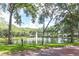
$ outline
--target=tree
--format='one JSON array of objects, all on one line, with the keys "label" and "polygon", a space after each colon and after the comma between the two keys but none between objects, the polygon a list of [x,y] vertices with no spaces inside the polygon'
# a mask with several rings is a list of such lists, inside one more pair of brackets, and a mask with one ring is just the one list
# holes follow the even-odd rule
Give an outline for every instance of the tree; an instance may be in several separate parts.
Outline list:
[{"label": "tree", "polygon": [[[43,24],[43,36],[42,43],[43,45],[44,39],[44,34],[49,24],[53,19],[54,12],[56,11],[55,5],[56,7],[56,5],[52,3],[46,3],[42,4],[39,4],[39,8],[41,11],[42,12],[38,11],[40,12],[39,15],[39,23],[42,24]],[[47,25],[46,26],[45,28],[45,23],[46,19],[50,18],[48,19],[50,19]]]},{"label": "tree", "polygon": [[[78,4],[73,4],[71,3],[71,4],[58,4],[59,7],[60,7],[60,10],[63,10],[64,12],[66,12],[63,18],[63,20],[60,23],[62,23],[63,21],[64,27],[62,27],[62,30],[63,28],[66,29],[67,32],[69,31],[71,35],[71,43],[73,43],[74,42],[74,29],[77,28],[77,25],[78,25],[78,19],[79,19],[79,17],[78,17],[78,8],[79,8]],[[66,11],[67,11],[67,12]],[[67,30],[68,30],[68,31]]]},{"label": "tree", "polygon": [[[43,15],[41,17],[42,18],[41,20],[50,17],[50,20],[47,25],[44,31],[45,31],[52,19],[54,19],[56,23],[55,24],[58,24],[61,25],[61,23],[62,21],[65,21],[65,24],[70,24],[66,26],[67,29],[69,30],[70,29],[70,33],[71,33],[71,43],[73,43],[74,42],[74,27],[77,27],[78,24],[78,16],[77,15],[78,15],[78,13],[79,12],[78,9],[79,9],[79,4],[72,4],[71,2],[70,4],[62,3],[62,4],[61,3],[58,3],[58,4],[43,4],[44,5],[43,10],[44,12],[42,13]],[[56,16],[53,18],[53,15],[55,13],[55,15],[54,16]],[[62,31],[61,28],[64,28],[60,26],[61,27],[59,30],[61,30]],[[70,27],[69,29],[67,28]],[[67,20],[67,18],[69,19]],[[48,13],[51,12],[51,13]],[[54,11],[54,10],[56,10]],[[58,12],[56,13],[56,12]],[[52,15],[50,16],[50,15]],[[45,16],[47,16],[45,17]],[[76,19],[74,20],[74,19]],[[55,6],[55,7],[54,6]],[[54,8],[53,7],[54,7]],[[53,8],[53,9],[52,8]],[[52,12],[53,12],[53,13]],[[43,18],[44,17],[44,18]],[[43,22],[43,21],[42,21]],[[59,28],[59,27],[58,28]],[[65,27],[64,27],[65,28]]]},{"label": "tree", "polygon": [[15,4],[9,4],[9,11],[10,15],[9,20],[9,26],[8,33],[9,31],[8,36],[8,44],[12,44],[11,37],[12,36],[11,32],[12,20],[13,11],[15,6]]},{"label": "tree", "polygon": [[[9,31],[8,36],[8,44],[11,44],[12,43],[11,38],[11,29],[12,21],[12,17],[13,15],[16,20],[16,23],[20,25],[22,22],[21,21],[21,17],[18,11],[22,9],[23,9],[23,10],[26,15],[26,16],[31,15],[32,17],[32,19],[33,23],[36,17],[36,9],[35,5],[31,4],[19,3],[11,3],[9,4],[0,4],[2,6],[3,10],[4,10],[8,9],[6,10],[9,11],[10,15],[9,20],[9,29],[8,33]],[[6,8],[7,9],[5,9],[5,8]]]}]

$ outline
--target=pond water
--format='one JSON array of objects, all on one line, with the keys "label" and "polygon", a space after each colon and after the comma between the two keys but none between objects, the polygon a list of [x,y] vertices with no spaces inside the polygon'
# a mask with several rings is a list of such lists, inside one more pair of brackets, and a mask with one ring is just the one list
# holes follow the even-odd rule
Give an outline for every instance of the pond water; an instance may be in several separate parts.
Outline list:
[{"label": "pond water", "polygon": [[[58,37],[60,38],[52,38],[48,37],[50,38],[44,38],[43,42],[45,43],[43,44],[55,43],[63,43],[69,40],[68,38],[64,38]],[[24,39],[23,40],[24,43],[33,44],[33,43],[37,44],[41,44],[42,42],[42,37],[37,38],[37,40],[36,40],[35,36],[34,38],[30,38]],[[19,40],[15,40],[14,43],[21,43],[21,39]]]}]

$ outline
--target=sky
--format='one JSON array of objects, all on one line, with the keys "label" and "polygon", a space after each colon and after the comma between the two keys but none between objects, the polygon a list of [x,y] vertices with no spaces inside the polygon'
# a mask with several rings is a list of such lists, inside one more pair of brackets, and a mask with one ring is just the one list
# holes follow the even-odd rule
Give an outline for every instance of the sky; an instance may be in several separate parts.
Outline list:
[{"label": "sky", "polygon": [[[25,27],[32,28],[41,28],[42,26],[43,25],[38,23],[38,19],[36,19],[35,23],[32,23],[31,18],[31,16],[26,17],[26,16],[23,12],[21,9],[20,14],[22,18],[21,18],[23,23],[22,24],[20,27],[19,25],[15,23],[15,20],[12,16],[12,24],[18,27],[27,28]],[[7,12],[5,13],[1,11],[1,15],[0,16],[6,19],[4,19],[8,24],[9,20],[9,12]],[[49,25],[50,26],[54,25],[54,22],[53,19]],[[46,26],[47,24],[48,23],[50,19],[46,19],[45,24]]]}]

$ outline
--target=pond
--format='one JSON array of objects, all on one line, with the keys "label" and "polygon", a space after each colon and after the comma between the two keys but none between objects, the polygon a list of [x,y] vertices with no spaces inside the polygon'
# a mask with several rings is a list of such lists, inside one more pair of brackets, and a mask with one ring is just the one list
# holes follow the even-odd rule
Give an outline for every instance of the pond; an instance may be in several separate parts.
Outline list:
[{"label": "pond", "polygon": [[[62,37],[57,38],[53,38],[47,37],[49,38],[44,38],[43,40],[44,44],[55,43],[63,43],[68,41],[69,40],[71,39],[67,38],[60,38]],[[34,43],[37,44],[41,44],[42,42],[42,37],[40,37],[36,39],[36,37],[32,38],[23,39],[24,44],[25,43],[32,44]],[[19,40],[15,40],[14,43],[21,43],[21,39]]]}]

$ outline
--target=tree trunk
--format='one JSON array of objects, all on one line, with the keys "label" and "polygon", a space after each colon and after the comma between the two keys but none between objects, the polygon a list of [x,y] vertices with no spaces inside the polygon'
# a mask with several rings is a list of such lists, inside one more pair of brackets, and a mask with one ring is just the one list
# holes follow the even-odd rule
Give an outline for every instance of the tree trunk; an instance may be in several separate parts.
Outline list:
[{"label": "tree trunk", "polygon": [[75,33],[71,32],[71,42],[69,43],[74,43],[74,36],[73,38],[74,34]]},{"label": "tree trunk", "polygon": [[49,43],[49,42],[48,38],[49,39],[48,35],[49,37],[48,32],[47,30],[47,43]]},{"label": "tree trunk", "polygon": [[43,23],[43,33],[42,42],[42,46],[44,42],[44,34],[48,26],[52,20],[54,18],[51,17],[46,27],[45,28],[45,23]]},{"label": "tree trunk", "polygon": [[43,31],[42,42],[42,46],[44,43],[44,34],[45,30],[44,32],[45,24],[44,22],[43,24]]},{"label": "tree trunk", "polygon": [[8,44],[12,44],[11,37],[11,30],[12,18],[12,13],[10,13],[9,24],[9,29],[8,40]]},{"label": "tree trunk", "polygon": [[73,43],[74,41],[74,35],[73,24],[74,21],[72,20],[74,20],[73,17],[73,16],[67,5],[66,3],[65,5],[71,16],[70,15],[71,19],[70,28],[71,26],[70,30],[72,31],[70,31],[71,35],[71,42],[69,43]]},{"label": "tree trunk", "polygon": [[78,39],[79,37],[79,21],[78,23]]},{"label": "tree trunk", "polygon": [[11,3],[9,9],[10,14],[9,23],[8,35],[8,44],[12,44],[11,36],[12,36],[11,32],[12,20],[12,16],[14,8],[14,4]]},{"label": "tree trunk", "polygon": [[78,39],[79,37],[79,30],[78,32]]},{"label": "tree trunk", "polygon": [[69,43],[74,43],[74,36],[73,25],[71,23],[71,30],[70,28],[71,32],[70,30],[71,34],[71,42]]},{"label": "tree trunk", "polygon": [[64,35],[63,37],[64,34],[62,32],[62,40],[64,43]]},{"label": "tree trunk", "polygon": [[53,17],[51,17],[48,23],[47,24],[47,25],[44,30],[45,31],[48,27],[50,23],[53,19]]}]

